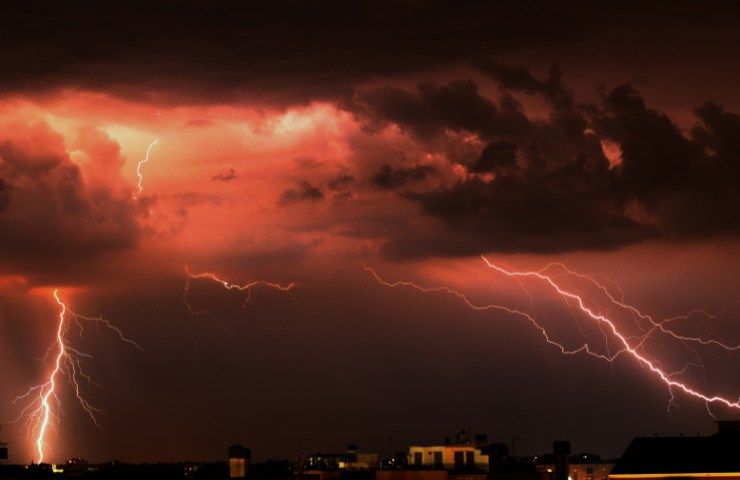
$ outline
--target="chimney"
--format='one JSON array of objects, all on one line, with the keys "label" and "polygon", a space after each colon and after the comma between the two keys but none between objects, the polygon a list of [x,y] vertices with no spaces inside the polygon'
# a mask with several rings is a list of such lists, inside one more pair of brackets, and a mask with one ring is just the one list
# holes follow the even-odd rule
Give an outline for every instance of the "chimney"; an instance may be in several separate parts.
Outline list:
[{"label": "chimney", "polygon": [[569,441],[555,441],[553,444],[553,451],[555,458],[555,480],[568,480],[569,474],[569,457],[571,453],[571,446]]}]

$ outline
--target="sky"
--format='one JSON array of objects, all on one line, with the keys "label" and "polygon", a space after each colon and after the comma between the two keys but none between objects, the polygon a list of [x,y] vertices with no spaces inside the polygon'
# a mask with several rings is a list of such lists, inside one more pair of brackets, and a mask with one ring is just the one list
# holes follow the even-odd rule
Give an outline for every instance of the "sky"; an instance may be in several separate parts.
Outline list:
[{"label": "sky", "polygon": [[[39,403],[54,370],[60,309],[53,291],[67,307],[62,342],[71,349],[48,402],[52,420],[42,442],[47,462],[82,456],[94,461],[217,460],[236,442],[251,446],[256,459],[295,458],[316,451],[342,451],[349,442],[371,451],[403,450],[409,443],[436,443],[462,429],[486,433],[492,441],[515,442],[520,455],[548,452],[553,440],[569,439],[575,450],[618,456],[632,437],[647,434],[712,434],[715,418],[735,418],[740,409],[674,389],[620,343],[620,337],[655,369],[701,393],[737,403],[740,268],[740,99],[737,95],[740,9],[727,2],[460,2],[414,1],[341,2],[253,1],[58,2],[46,5],[11,0],[0,11],[0,255],[0,440],[9,441],[14,462],[38,461]],[[86,403],[79,404],[70,374],[76,373]],[[571,296],[560,296],[548,279]]]}]

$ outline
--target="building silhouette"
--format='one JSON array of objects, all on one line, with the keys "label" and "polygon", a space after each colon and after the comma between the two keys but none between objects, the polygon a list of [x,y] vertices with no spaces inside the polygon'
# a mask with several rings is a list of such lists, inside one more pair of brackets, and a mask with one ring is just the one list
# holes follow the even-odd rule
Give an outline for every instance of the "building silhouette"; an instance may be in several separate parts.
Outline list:
[{"label": "building silhouette", "polygon": [[617,462],[608,478],[615,480],[681,478],[685,479],[698,478],[710,479],[715,478],[722,478],[727,480],[740,479],[740,421],[718,421],[718,431],[713,435],[706,437],[695,436],[691,437],[642,437],[633,439],[622,456]]},{"label": "building silhouette", "polygon": [[251,457],[251,450],[240,445],[236,444],[229,447],[228,450],[228,455],[229,477],[233,479],[246,478],[249,471],[249,461]]}]

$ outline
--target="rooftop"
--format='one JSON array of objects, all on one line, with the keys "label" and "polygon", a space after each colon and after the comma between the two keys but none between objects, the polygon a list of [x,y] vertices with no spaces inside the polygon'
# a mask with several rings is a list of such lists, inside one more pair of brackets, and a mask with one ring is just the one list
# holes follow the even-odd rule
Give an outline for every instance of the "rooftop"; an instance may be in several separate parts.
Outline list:
[{"label": "rooftop", "polygon": [[725,473],[740,472],[740,426],[740,422],[719,422],[720,431],[709,437],[652,437],[634,438],[612,471],[611,475]]}]

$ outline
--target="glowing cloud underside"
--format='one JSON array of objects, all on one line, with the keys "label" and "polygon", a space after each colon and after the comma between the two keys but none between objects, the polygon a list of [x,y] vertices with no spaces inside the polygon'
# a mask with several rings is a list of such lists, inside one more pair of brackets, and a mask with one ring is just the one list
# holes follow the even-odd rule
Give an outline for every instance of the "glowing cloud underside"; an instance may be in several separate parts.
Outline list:
[{"label": "glowing cloud underside", "polygon": [[[672,406],[677,391],[705,402],[708,413],[710,404],[722,405],[740,411],[740,396],[736,399],[703,391],[678,378],[691,367],[704,368],[699,361],[687,362],[683,367],[674,371],[666,371],[659,360],[645,352],[646,343],[653,337],[659,335],[679,342],[690,350],[694,344],[720,349],[728,353],[740,350],[740,345],[732,345],[716,339],[682,335],[669,328],[668,323],[696,315],[712,318],[710,313],[700,310],[692,311],[685,315],[658,320],[624,301],[622,293],[617,284],[611,285],[611,289],[594,277],[576,272],[559,263],[553,263],[538,271],[514,271],[502,267],[481,256],[487,267],[497,274],[516,281],[529,298],[532,309],[527,311],[498,303],[480,304],[473,302],[468,295],[448,286],[427,287],[408,281],[386,281],[370,267],[364,267],[379,284],[388,287],[409,287],[424,293],[444,293],[457,297],[469,308],[480,311],[496,310],[520,317],[531,323],[542,335],[546,342],[556,347],[564,355],[586,354],[611,363],[621,356],[627,356],[635,360],[638,365],[667,387],[670,397],[668,408]],[[576,319],[585,319],[597,327],[603,335],[600,344],[584,336],[584,341],[575,347],[569,347],[557,339],[546,327],[535,307],[530,290],[544,287],[570,311]],[[583,282],[600,293],[606,300],[604,305],[595,306],[592,298],[572,287],[565,288],[566,280]],[[620,327],[618,321],[602,312],[606,310],[625,313],[632,319],[637,333],[627,333],[628,328]],[[618,347],[612,351],[614,343]]]},{"label": "glowing cloud underside", "polygon": [[35,448],[38,457],[36,462],[41,463],[45,460],[48,447],[47,435],[50,428],[59,424],[62,407],[59,395],[60,382],[66,377],[81,408],[87,413],[94,425],[99,426],[97,415],[101,411],[86,400],[83,392],[83,385],[99,386],[83,371],[82,359],[93,359],[89,354],[84,353],[73,347],[68,337],[72,325],[77,327],[79,335],[82,336],[85,329],[83,323],[94,323],[98,327],[102,326],[114,332],[123,342],[128,343],[141,350],[139,345],[124,336],[120,329],[102,317],[88,317],[71,311],[61,299],[56,288],[52,294],[59,308],[55,337],[47,352],[46,359],[53,354],[52,368],[45,382],[31,387],[24,394],[17,397],[13,403],[28,401],[15,422],[25,423],[34,439]]}]

